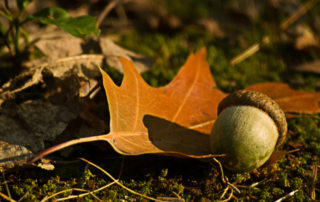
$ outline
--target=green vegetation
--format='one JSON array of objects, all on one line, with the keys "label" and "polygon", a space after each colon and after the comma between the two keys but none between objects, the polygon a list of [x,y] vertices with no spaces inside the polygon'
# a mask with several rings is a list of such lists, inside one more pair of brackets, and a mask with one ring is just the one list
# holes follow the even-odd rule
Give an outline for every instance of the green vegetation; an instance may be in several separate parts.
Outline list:
[{"label": "green vegetation", "polygon": [[[288,77],[305,80],[306,84],[298,87],[298,89],[312,91],[316,90],[315,84],[320,80],[320,76],[308,73],[291,73],[287,67],[291,64],[288,58],[295,58],[294,61],[304,62],[319,59],[319,56],[295,50],[293,46],[281,46],[278,37],[267,22],[271,19],[279,24],[287,15],[281,14],[275,17],[264,14],[262,19],[255,19],[248,28],[230,26],[225,29],[235,37],[218,38],[200,29],[196,29],[191,25],[170,33],[152,31],[136,30],[132,33],[122,36],[117,43],[121,46],[138,53],[150,56],[156,55],[160,51],[159,56],[150,71],[142,74],[143,78],[152,86],[156,87],[163,86],[170,82],[184,63],[190,52],[206,47],[207,51],[207,60],[218,88],[226,92],[230,92],[244,88],[256,83],[273,81],[278,82],[288,82]],[[302,151],[284,156],[273,166],[256,170],[250,173],[232,173],[225,170],[225,175],[229,178],[229,182],[244,186],[249,186],[254,183],[266,179],[271,180],[252,188],[238,188],[242,191],[231,199],[238,202],[251,201],[267,202],[276,200],[295,190],[300,190],[294,196],[286,200],[292,202],[299,201],[304,202],[313,201],[310,197],[312,177],[311,166],[314,162],[320,165],[320,115],[314,115],[314,117],[302,117],[288,120],[289,128],[288,138],[282,149],[288,151],[294,149],[292,145],[301,144]],[[221,178],[221,172],[218,166],[214,167],[207,163],[192,160],[180,159],[150,155],[126,157],[120,183],[135,191],[153,197],[163,196],[172,197],[178,194],[187,201],[218,201],[225,188]],[[92,167],[86,170],[83,162],[68,164],[57,164],[54,171],[46,171],[39,168],[28,169],[6,174],[6,181],[0,176],[0,191],[8,196],[6,185],[8,185],[12,197],[16,200],[24,196],[22,202],[33,202],[40,201],[45,197],[66,189],[75,188],[93,190],[106,185],[112,181],[100,171]],[[113,177],[117,177],[121,169],[122,157],[110,147],[105,151],[101,151],[91,144],[76,145],[76,150],[70,158],[82,157],[94,162],[110,173]],[[218,9],[208,6],[208,1],[202,1],[194,0],[187,4],[183,1],[166,0],[161,2],[169,12],[182,18],[191,19],[199,19]],[[246,49],[241,47],[237,38],[243,39],[249,46],[260,41],[266,35],[271,36],[271,43],[264,47],[258,52],[235,66],[229,64],[231,59]],[[118,199],[135,198],[139,201],[147,201],[142,198],[131,193],[116,185],[113,185],[94,194],[103,201],[117,201]],[[123,75],[112,69],[108,69],[108,72],[119,84]],[[73,199],[75,201],[98,201],[90,194],[84,197]],[[55,198],[66,197],[71,194],[79,194],[86,193],[73,190],[56,196]],[[320,9],[320,3],[309,12],[314,13]],[[315,181],[316,188],[320,185],[319,176]],[[316,189],[317,196],[320,194]]]},{"label": "green vegetation", "polygon": [[21,62],[21,58],[19,56],[22,51],[20,48],[20,37],[23,37],[26,47],[24,47],[27,51],[28,46],[30,45],[28,33],[26,31],[23,26],[27,21],[32,20],[37,20],[44,24],[48,25],[52,24],[57,26],[61,28],[65,31],[77,37],[81,37],[83,38],[92,34],[99,34],[100,32],[97,26],[97,23],[94,17],[90,16],[83,16],[78,18],[74,18],[70,17],[68,12],[63,9],[56,7],[52,7],[46,8],[32,15],[27,16],[25,20],[22,20],[23,16],[25,13],[26,7],[34,0],[16,0],[19,10],[18,16],[16,18],[8,8],[8,0],[6,0],[4,10],[0,10],[0,15],[6,18],[10,21],[11,25],[9,29],[5,31],[1,24],[0,30],[3,36],[6,44],[9,50],[11,49],[11,44],[13,44],[15,48],[15,54],[17,57],[18,62]]}]

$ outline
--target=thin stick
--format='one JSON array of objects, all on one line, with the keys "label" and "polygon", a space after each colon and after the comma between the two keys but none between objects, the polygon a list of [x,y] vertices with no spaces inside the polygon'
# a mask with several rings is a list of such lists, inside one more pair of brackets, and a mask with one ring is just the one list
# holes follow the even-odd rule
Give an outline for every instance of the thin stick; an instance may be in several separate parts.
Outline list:
[{"label": "thin stick", "polygon": [[[102,202],[98,197],[91,192],[88,192],[86,191],[88,190],[82,190],[85,191],[88,193],[84,194],[87,195],[89,194],[98,200]],[[65,198],[62,198],[54,200],[55,201],[61,201],[65,200]],[[74,190],[79,191],[83,191],[81,190],[83,189],[74,188]],[[72,198],[78,198],[78,195],[77,195]],[[66,198],[71,199],[71,198],[66,197]]]},{"label": "thin stick", "polygon": [[8,183],[10,181],[5,181],[0,184],[1,185]]},{"label": "thin stick", "polygon": [[172,192],[176,197],[181,198],[179,195],[180,194],[175,193],[177,192],[172,191]]},{"label": "thin stick", "polygon": [[222,194],[219,199],[222,199],[227,192],[229,188],[229,186],[225,188]]},{"label": "thin stick", "polygon": [[233,195],[233,189],[231,189],[231,192],[228,198],[224,200],[220,200],[219,202],[226,202],[230,200],[231,200],[231,199]]},{"label": "thin stick", "polygon": [[[233,66],[238,63],[249,57],[258,51],[259,51],[262,44],[266,44],[270,42],[269,36],[265,36],[262,41],[263,42],[257,43],[256,43],[251,46],[239,55],[233,58],[230,62],[231,65]],[[318,0],[310,0],[296,11],[286,20],[282,23],[281,23],[280,27],[283,31],[284,30],[291,24],[304,14],[318,2]]]},{"label": "thin stick", "polygon": [[60,198],[55,200],[56,201],[60,201],[76,198],[80,198],[93,193],[97,192],[106,188],[114,184],[115,184],[115,182],[111,182],[113,183],[110,183],[100,188],[93,191],[89,192],[86,190],[79,189],[77,188],[73,188],[61,191],[52,195],[48,197],[46,197],[40,202],[44,202],[53,197],[62,193],[75,190],[76,191],[81,191],[88,192],[83,194],[77,195],[70,195],[64,198]]},{"label": "thin stick", "polygon": [[96,199],[101,202],[104,202],[97,197],[97,196],[90,192],[89,194],[91,195]]},{"label": "thin stick", "polygon": [[232,189],[238,193],[241,193],[241,191],[234,185],[229,182],[226,183],[232,188]]},{"label": "thin stick", "polygon": [[221,161],[219,161],[215,158],[213,158],[214,161],[219,164],[220,169],[221,173],[221,178],[223,183],[225,184],[226,183],[223,170],[222,166],[220,162]]},{"label": "thin stick", "polygon": [[268,182],[273,180],[267,179],[269,180],[265,179],[259,182],[254,183],[248,186],[240,185],[235,185],[240,188],[250,189],[257,186],[261,184],[267,183]]},{"label": "thin stick", "polygon": [[[11,196],[9,188],[7,184],[8,183],[5,183],[6,188],[8,195],[9,199],[11,200],[12,197]],[[2,175],[5,182],[6,182],[4,172],[3,171]]]},{"label": "thin stick", "polygon": [[[242,193],[241,192],[237,187],[226,180],[224,174],[222,166],[220,162],[221,161],[219,161],[215,158],[213,158],[214,161],[219,164],[219,166],[221,173],[222,182],[225,184],[226,184],[232,189],[238,193]],[[211,165],[215,167],[215,165],[211,163]]]},{"label": "thin stick", "polygon": [[16,202],[16,201],[10,198],[4,194],[0,192],[0,196],[2,197],[6,200],[12,202]]},{"label": "thin stick", "polygon": [[41,201],[42,202],[44,202],[50,199],[51,198],[52,198],[62,193],[64,193],[70,191],[74,191],[72,190],[79,191],[88,192],[87,190],[76,188],[70,188],[72,189],[63,190],[54,194],[53,194],[49,196],[45,196]]},{"label": "thin stick", "polygon": [[289,25],[290,25],[294,22],[300,17],[303,15],[319,1],[317,0],[311,0],[309,1],[297,9],[291,16],[281,23],[280,29],[281,28],[283,30],[287,29]]},{"label": "thin stick", "polygon": [[96,165],[85,159],[81,158],[79,158],[79,159],[84,161],[97,168],[107,175],[117,184],[128,191],[139,196],[146,198],[150,200],[158,201],[162,201],[160,200],[154,199],[154,198],[143,195],[132,190],[128,188],[123,185],[117,180],[114,178],[106,171],[100,167]]},{"label": "thin stick", "polygon": [[[231,200],[231,199],[233,195],[233,189],[231,189],[231,192],[228,198],[224,200],[220,200],[218,201],[221,202],[226,202],[230,200]],[[227,191],[229,188],[229,186],[225,188],[223,193],[220,197],[220,199],[222,199],[227,192]]]},{"label": "thin stick", "polygon": [[275,201],[276,202],[280,202],[286,199],[291,197],[292,196],[298,191],[300,190],[298,189],[296,190],[295,190],[291,192],[283,197]]},{"label": "thin stick", "polygon": [[311,189],[310,192],[311,199],[315,200],[316,198],[315,189],[315,185],[317,177],[317,163],[315,162],[313,162],[312,175]]},{"label": "thin stick", "polygon": [[33,185],[30,189],[31,190],[29,190],[17,201],[19,202],[23,200],[23,198],[25,198],[34,187]]},{"label": "thin stick", "polygon": [[249,57],[255,53],[260,50],[261,45],[266,44],[267,44],[271,41],[270,40],[269,36],[264,36],[262,42],[253,44],[253,45],[248,48],[240,54],[235,57],[232,60],[231,58],[230,64],[233,66],[239,63]]},{"label": "thin stick", "polygon": [[[87,192],[89,193],[86,193],[78,195],[71,195],[64,198],[57,199],[54,201],[59,201],[66,200],[74,198],[80,198],[85,196],[89,194],[93,195],[92,194],[94,193],[104,189],[116,183],[115,181],[113,182],[108,184],[100,188],[93,191],[89,192],[88,191],[83,189],[73,188],[61,191],[50,196],[51,197],[46,196],[41,202],[44,202],[53,197],[62,193],[74,190],[78,191],[82,191]],[[119,175],[119,180],[123,169],[124,159],[124,155],[123,158],[121,168]],[[92,196],[96,197],[95,195]],[[89,165],[88,162],[87,165]],[[78,159],[77,161],[79,161]],[[99,198],[98,200],[100,200]]]},{"label": "thin stick", "polygon": [[104,9],[99,16],[97,20],[98,28],[103,20],[107,15],[115,6],[121,2],[123,1],[121,0],[111,0],[109,3]]}]

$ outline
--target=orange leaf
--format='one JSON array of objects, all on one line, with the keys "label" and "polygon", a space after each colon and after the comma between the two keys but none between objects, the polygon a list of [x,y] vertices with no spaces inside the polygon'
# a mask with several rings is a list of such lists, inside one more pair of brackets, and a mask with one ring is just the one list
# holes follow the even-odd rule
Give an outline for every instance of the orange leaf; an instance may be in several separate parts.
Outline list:
[{"label": "orange leaf", "polygon": [[109,135],[104,138],[120,153],[133,155],[148,153],[159,153],[171,151],[192,155],[206,155],[211,153],[210,145],[208,144],[210,132],[217,115],[217,104],[226,96],[221,91],[212,88],[216,86],[213,80],[207,63],[205,58],[206,54],[205,48],[193,55],[192,54],[173,81],[165,87],[159,88],[155,88],[151,87],[144,81],[131,62],[123,58],[120,59],[125,72],[123,81],[121,87],[116,86],[108,75],[102,71],[104,85],[107,95],[109,105],[111,120],[111,130]]},{"label": "orange leaf", "polygon": [[255,91],[263,93],[267,95],[272,99],[277,102],[284,112],[309,113],[320,113],[320,108],[318,103],[320,100],[320,92],[313,93],[309,92],[300,91],[292,90],[287,84],[277,83],[262,83],[260,84],[256,84],[249,87],[244,90],[248,90]]},{"label": "orange leaf", "polygon": [[[154,88],[149,86],[143,79],[131,62],[124,58],[119,58],[124,71],[124,76],[122,84],[119,88],[106,73],[101,70],[104,85],[107,95],[111,117],[109,134],[72,140],[50,148],[36,155],[31,161],[33,162],[45,155],[74,144],[102,140],[108,141],[118,153],[126,155],[137,155],[149,153],[155,153],[169,156],[199,158],[211,157],[219,155],[211,155],[210,140],[211,129],[217,117],[217,107],[220,101],[227,95],[216,89],[213,89],[216,85],[211,75],[209,67],[206,61],[206,51],[204,48],[196,53],[189,56],[185,64],[171,83],[164,87],[160,88]],[[257,84],[247,88],[246,90],[259,91],[269,96],[276,101],[285,112],[296,112],[309,113],[320,112],[320,110],[317,104],[320,99],[320,93],[311,93],[292,90],[286,84],[274,83],[266,83],[264,84]]]},{"label": "orange leaf", "polygon": [[146,83],[130,61],[120,57],[124,72],[124,77],[120,87],[116,86],[112,80],[105,72],[101,70],[104,85],[107,95],[111,119],[110,124],[110,134],[77,139],[53,147],[35,156],[33,161],[47,154],[77,143],[101,140],[108,141],[118,153],[126,155],[137,155],[149,153],[160,153],[173,156],[182,157],[202,158],[219,155],[210,155],[211,151],[209,140],[212,127],[217,116],[217,107],[219,102],[227,95],[216,89],[213,89],[216,85],[213,79],[208,65],[206,61],[206,50],[204,48],[194,54],[191,54],[186,63],[172,82],[166,86],[161,88],[155,88],[151,87]]}]

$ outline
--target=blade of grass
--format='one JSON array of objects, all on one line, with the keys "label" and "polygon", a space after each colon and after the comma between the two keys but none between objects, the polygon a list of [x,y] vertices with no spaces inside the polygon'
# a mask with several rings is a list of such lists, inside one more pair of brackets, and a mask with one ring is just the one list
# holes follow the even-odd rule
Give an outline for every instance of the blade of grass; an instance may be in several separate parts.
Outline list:
[{"label": "blade of grass", "polygon": [[84,161],[97,168],[107,175],[108,176],[117,184],[128,191],[132,193],[147,199],[155,201],[162,201],[160,200],[154,199],[154,198],[146,196],[147,195],[143,195],[132,190],[126,187],[119,182],[119,181],[114,178],[106,171],[100,167],[96,165],[85,159],[81,158],[78,158],[83,161]]}]

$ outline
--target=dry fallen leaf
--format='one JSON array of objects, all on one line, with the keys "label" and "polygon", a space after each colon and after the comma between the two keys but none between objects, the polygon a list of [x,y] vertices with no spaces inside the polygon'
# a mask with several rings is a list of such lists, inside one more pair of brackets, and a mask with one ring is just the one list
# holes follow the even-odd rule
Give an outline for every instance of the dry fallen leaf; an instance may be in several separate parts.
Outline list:
[{"label": "dry fallen leaf", "polygon": [[149,86],[142,78],[131,62],[126,59],[122,58],[120,60],[124,69],[124,77],[121,87],[116,86],[108,75],[101,70],[103,77],[104,85],[107,95],[111,119],[110,123],[110,133],[106,135],[77,139],[53,147],[37,155],[33,160],[37,159],[44,155],[68,146],[79,143],[100,140],[104,140],[109,142],[117,152],[127,155],[137,155],[149,153],[162,153],[167,155],[196,157],[200,158],[210,156],[211,152],[209,141],[209,136],[213,124],[217,116],[217,104],[227,95],[216,89],[213,89],[216,85],[211,75],[209,67],[206,61],[206,50],[202,49],[195,54],[191,54],[186,63],[172,82],[166,86],[161,88],[154,88]]},{"label": "dry fallen leaf", "polygon": [[9,144],[3,141],[0,141],[0,172],[2,172],[15,168],[19,167],[26,166],[27,159],[34,155],[31,151],[22,146],[18,145]]},{"label": "dry fallen leaf", "polygon": [[[118,59],[118,56],[124,57],[134,62],[136,67],[140,73],[147,71],[154,61],[155,58],[143,56],[122,48],[115,44],[110,40],[106,38],[100,38],[99,42],[93,39],[85,44],[83,40],[76,37],[68,36],[63,36],[63,37],[44,39],[39,41],[35,44],[38,49],[42,51],[45,55],[44,57],[25,63],[25,66],[30,67],[27,71],[20,74],[3,85],[0,89],[0,105],[7,99],[14,97],[15,93],[19,92],[25,89],[42,82],[43,76],[43,72],[46,71],[50,72],[55,78],[63,79],[72,75],[76,75],[84,80],[88,80],[100,75],[99,69],[96,67],[101,65],[105,57],[109,65],[116,68],[119,72],[123,73],[121,65]],[[86,51],[96,49],[100,45],[104,55],[89,54],[87,55],[83,54],[85,49]],[[18,82],[20,86],[16,86]]]},{"label": "dry fallen leaf", "polygon": [[113,67],[116,69],[121,73],[123,73],[123,69],[121,64],[119,60],[119,57],[123,57],[133,62],[139,73],[140,73],[150,70],[148,69],[152,66],[153,58],[140,55],[120,47],[120,46],[116,45],[113,41],[107,38],[101,36],[100,41],[100,46],[104,56],[106,57],[106,60],[109,66]]},{"label": "dry fallen leaf", "polygon": [[47,56],[49,60],[47,62],[53,61],[62,58],[83,54],[82,45],[84,44],[84,40],[83,39],[71,36],[67,36],[69,37],[64,37],[56,39],[43,39],[36,42],[35,46],[40,50]]},{"label": "dry fallen leaf", "polygon": [[219,22],[212,18],[204,18],[199,20],[198,19],[197,24],[198,24],[202,26],[211,34],[213,34],[219,38],[223,38],[225,35],[220,26]]},{"label": "dry fallen leaf", "polygon": [[[100,75],[98,67],[102,63],[104,56],[100,55],[81,55],[60,59],[50,63],[45,63],[37,67],[32,68],[28,71],[21,74],[5,83],[0,89],[0,99],[5,100],[14,97],[14,94],[28,88],[41,82],[43,82],[43,73],[49,73],[53,76],[61,80],[76,75],[80,78],[86,80]],[[16,84],[19,83],[19,86]]]},{"label": "dry fallen leaf", "polygon": [[[43,156],[66,147],[83,142],[88,142],[102,140],[108,141],[118,153],[126,155],[137,155],[149,153],[161,154],[169,156],[198,158],[211,157],[211,151],[209,143],[209,138],[213,124],[217,116],[217,107],[219,102],[227,95],[216,89],[213,89],[216,85],[211,75],[209,67],[205,59],[206,53],[206,49],[202,49],[196,53],[190,55],[187,61],[173,81],[166,86],[161,88],[154,88],[149,86],[142,78],[131,62],[124,58],[119,58],[124,70],[124,77],[120,87],[114,84],[112,80],[105,72],[101,70],[105,90],[107,94],[111,120],[109,134],[72,140],[50,148],[36,155],[31,161],[35,161]],[[320,93],[311,93],[300,91],[291,90],[288,85],[277,83],[265,83],[263,84],[257,84],[247,88],[246,90],[259,91],[269,96],[273,99],[283,108],[285,112],[296,112],[309,113],[320,112],[320,108],[317,104],[320,99]]]},{"label": "dry fallen leaf", "polygon": [[302,72],[307,72],[320,74],[320,60],[319,60],[309,63],[304,64],[293,67],[292,70]]},{"label": "dry fallen leaf", "polygon": [[30,67],[40,66],[42,64],[46,63],[50,63],[62,58],[70,57],[79,55],[83,54],[83,47],[85,43],[83,39],[79,38],[69,35],[62,35],[62,36],[58,33],[56,33],[56,36],[53,36],[49,38],[46,38],[46,34],[39,36],[39,37],[35,43],[35,47],[39,49],[44,55],[43,57],[29,61],[24,63],[25,66]]},{"label": "dry fallen leaf", "polygon": [[319,41],[318,41],[316,36],[310,28],[305,24],[301,24],[303,25],[298,25],[296,26],[297,32],[298,37],[297,37],[295,42],[295,46],[298,50],[302,50],[307,48],[310,47],[315,47],[319,48]]},{"label": "dry fallen leaf", "polygon": [[[76,77],[70,77],[60,81],[64,84],[59,86],[54,86],[60,89],[52,88],[47,84],[47,88],[53,96],[48,98],[51,102],[44,100],[34,100],[25,102],[13,108],[0,108],[0,133],[1,141],[3,141],[7,144],[0,144],[0,150],[3,150],[3,154],[0,157],[0,169],[7,171],[8,170],[25,167],[27,159],[30,158],[29,152],[30,154],[36,153],[45,149],[45,142],[49,142],[55,140],[60,134],[64,132],[71,121],[76,119],[78,115],[79,87]],[[37,166],[46,169],[53,169],[53,165],[43,162]],[[21,152],[28,154],[27,156],[22,156]]]},{"label": "dry fallen leaf", "polygon": [[59,106],[53,105],[49,102],[40,100],[36,100],[29,102],[20,104],[15,110],[2,109],[0,115],[0,134],[1,140],[6,142],[10,144],[20,145],[26,147],[32,152],[36,153],[45,149],[44,141],[50,141],[54,140],[56,136],[63,132],[67,126],[69,121],[74,120],[77,116],[77,105],[72,108],[63,105]]},{"label": "dry fallen leaf", "polygon": [[277,102],[284,112],[304,113],[307,114],[316,113],[320,113],[319,100],[320,102],[320,92],[310,93],[312,92],[299,91],[291,89],[287,84],[275,83],[262,83],[260,84],[256,84],[249,87],[244,90],[248,90],[255,91],[263,93],[267,95],[272,99]]}]

